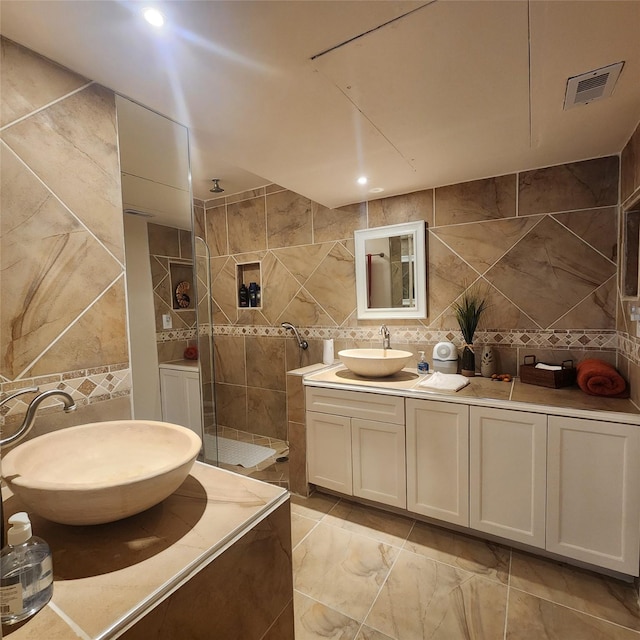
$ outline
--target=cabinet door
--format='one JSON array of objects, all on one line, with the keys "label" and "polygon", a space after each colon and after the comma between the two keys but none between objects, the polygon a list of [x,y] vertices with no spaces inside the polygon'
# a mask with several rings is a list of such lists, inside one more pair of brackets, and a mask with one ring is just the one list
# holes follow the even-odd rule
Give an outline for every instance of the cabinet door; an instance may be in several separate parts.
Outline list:
[{"label": "cabinet door", "polygon": [[188,427],[188,415],[184,391],[183,372],[176,369],[160,368],[161,395],[162,419],[166,422]]},{"label": "cabinet door", "polygon": [[468,406],[451,403],[406,399],[407,424],[406,428],[407,472],[407,507],[410,511],[464,526],[469,525],[468,500],[468,455],[469,451],[468,420]]},{"label": "cabinet door", "polygon": [[202,425],[200,404],[200,382],[199,373],[195,371],[187,371],[162,367],[160,373],[162,419],[167,422],[180,425],[191,429],[202,438]]},{"label": "cabinet door", "polygon": [[470,408],[470,526],[475,529],[540,548],[545,548],[545,505],[547,417],[541,414],[477,407]]},{"label": "cabinet door", "polygon": [[381,503],[403,508],[406,506],[405,425],[396,425],[353,418],[351,424],[353,479],[353,495]]},{"label": "cabinet door", "polygon": [[635,426],[579,419],[550,416],[549,423],[547,549],[562,555],[635,576],[639,575],[640,515],[640,466],[639,427]]},{"label": "cabinet door", "polygon": [[311,483],[349,495],[353,495],[352,471],[351,434],[350,418],[313,412],[307,412],[307,451],[308,479]]}]

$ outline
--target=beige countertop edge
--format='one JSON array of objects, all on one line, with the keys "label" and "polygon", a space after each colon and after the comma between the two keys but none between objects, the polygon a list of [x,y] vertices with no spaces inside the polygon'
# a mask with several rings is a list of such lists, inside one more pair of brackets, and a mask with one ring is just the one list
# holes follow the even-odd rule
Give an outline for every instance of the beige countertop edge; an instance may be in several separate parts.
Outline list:
[{"label": "beige countertop edge", "polygon": [[198,360],[190,360],[183,359],[179,360],[161,363],[157,366],[160,368],[163,369],[169,369],[189,371],[198,370],[199,364]]},{"label": "beige countertop edge", "polygon": [[190,563],[180,572],[152,593],[110,627],[96,636],[91,640],[114,640],[140,620],[155,607],[186,583],[194,576],[228,549],[256,524],[263,520],[288,500],[289,496],[288,492],[283,489],[283,493],[265,506],[246,521],[201,555]]},{"label": "beige countertop edge", "polygon": [[[424,376],[420,375],[416,378],[402,382],[392,381],[387,382],[372,380],[341,380],[336,378],[335,373],[347,371],[343,365],[338,365],[304,376],[302,383],[306,386],[339,389],[399,396],[410,398],[442,401],[463,404],[547,414],[629,424],[640,425],[640,412],[635,413],[605,409],[570,406],[563,406],[511,399],[517,384],[521,390],[523,384],[515,377],[510,384],[508,398],[494,398],[460,394],[462,393],[439,393],[416,387]],[[475,379],[482,384],[496,385],[496,391],[503,389],[504,382],[493,382],[478,376],[470,380],[472,385]],[[579,389],[575,389],[577,399],[584,394]],[[416,375],[413,369],[405,369],[402,371]],[[536,391],[545,391],[544,387],[536,387]],[[603,403],[615,399],[602,398]],[[594,397],[585,395],[592,402]],[[629,400],[622,400],[628,407]],[[468,391],[468,386],[461,392]],[[549,393],[556,390],[548,389]]]}]

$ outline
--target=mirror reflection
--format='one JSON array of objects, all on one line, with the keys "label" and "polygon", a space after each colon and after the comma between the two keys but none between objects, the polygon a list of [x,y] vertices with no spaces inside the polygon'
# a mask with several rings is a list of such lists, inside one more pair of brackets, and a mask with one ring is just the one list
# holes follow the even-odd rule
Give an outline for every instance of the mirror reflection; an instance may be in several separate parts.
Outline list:
[{"label": "mirror reflection", "polygon": [[426,273],[425,250],[425,228],[424,221],[355,231],[357,305],[359,318],[426,318]]},{"label": "mirror reflection", "polygon": [[367,262],[366,276],[367,284],[367,308],[415,308],[416,304],[415,293],[415,279],[414,275],[415,257],[413,239],[413,235],[400,235],[384,238],[370,239],[365,242],[365,250]]},{"label": "mirror reflection", "polygon": [[128,318],[130,329],[130,357],[132,373],[133,417],[171,422],[190,428],[203,438],[202,398],[209,396],[202,391],[202,359],[209,356],[208,349],[199,349],[197,324],[203,321],[196,315],[204,307],[197,305],[195,268],[200,260],[208,266],[208,260],[196,251],[194,263],[188,132],[187,128],[127,99],[116,96],[124,216]]}]

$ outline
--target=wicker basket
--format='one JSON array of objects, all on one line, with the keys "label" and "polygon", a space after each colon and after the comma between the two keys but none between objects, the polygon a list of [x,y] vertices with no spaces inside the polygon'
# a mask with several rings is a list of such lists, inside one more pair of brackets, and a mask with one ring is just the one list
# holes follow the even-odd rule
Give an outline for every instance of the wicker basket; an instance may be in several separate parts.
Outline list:
[{"label": "wicker basket", "polygon": [[554,371],[534,368],[537,363],[534,355],[524,356],[524,362],[519,369],[519,374],[521,382],[551,388],[559,388],[574,385],[576,382],[576,370],[573,364],[573,360],[566,360],[561,363],[562,369]]}]

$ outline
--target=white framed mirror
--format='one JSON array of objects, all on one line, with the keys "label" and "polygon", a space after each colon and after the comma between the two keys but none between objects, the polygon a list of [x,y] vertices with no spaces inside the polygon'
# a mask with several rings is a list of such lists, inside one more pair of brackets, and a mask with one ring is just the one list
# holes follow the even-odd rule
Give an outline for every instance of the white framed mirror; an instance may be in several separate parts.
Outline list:
[{"label": "white framed mirror", "polygon": [[414,222],[354,231],[357,314],[358,319],[426,318],[427,308],[426,271],[425,221]]}]

